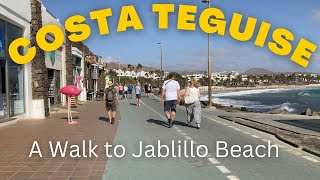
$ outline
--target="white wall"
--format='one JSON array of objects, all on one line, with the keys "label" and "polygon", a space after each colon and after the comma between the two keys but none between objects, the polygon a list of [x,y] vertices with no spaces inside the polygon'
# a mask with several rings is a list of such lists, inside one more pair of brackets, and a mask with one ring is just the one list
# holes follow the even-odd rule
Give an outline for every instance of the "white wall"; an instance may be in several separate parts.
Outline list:
[{"label": "white wall", "polygon": [[[59,26],[62,30],[65,37],[65,30],[64,26],[60,23],[58,19],[55,17],[42,5],[42,22],[43,26],[46,25],[53,24]],[[66,64],[65,66],[66,58],[65,53],[66,49],[65,42],[66,44],[66,39],[60,50],[61,50],[61,63],[58,65],[61,67],[57,67],[53,69],[61,70],[60,78],[60,83],[61,87],[67,86],[66,85]],[[66,96],[62,94],[61,99],[62,105],[66,105]],[[51,40],[52,41],[54,40],[51,36],[47,35],[47,39]],[[56,63],[58,63],[57,61]]]},{"label": "white wall", "polygon": [[[84,56],[82,51],[75,47],[72,47],[72,55],[76,56],[80,58],[81,58],[81,66],[82,70],[81,72],[81,76],[84,78]],[[83,90],[79,97],[79,100],[82,101],[86,101],[87,97],[86,99],[86,85],[83,83],[85,82],[83,78],[83,80],[82,83],[81,81]]]}]

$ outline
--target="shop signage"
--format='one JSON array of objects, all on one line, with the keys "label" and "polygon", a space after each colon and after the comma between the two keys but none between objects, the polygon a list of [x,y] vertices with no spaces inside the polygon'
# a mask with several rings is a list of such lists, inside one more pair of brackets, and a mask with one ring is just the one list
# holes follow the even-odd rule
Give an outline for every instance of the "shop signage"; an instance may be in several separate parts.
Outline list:
[{"label": "shop signage", "polygon": [[55,63],[55,51],[51,51],[50,54],[50,58],[52,65],[53,67]]},{"label": "shop signage", "polygon": [[45,55],[45,63],[47,68],[61,71],[62,69],[62,51],[58,50],[56,51],[46,52]]}]

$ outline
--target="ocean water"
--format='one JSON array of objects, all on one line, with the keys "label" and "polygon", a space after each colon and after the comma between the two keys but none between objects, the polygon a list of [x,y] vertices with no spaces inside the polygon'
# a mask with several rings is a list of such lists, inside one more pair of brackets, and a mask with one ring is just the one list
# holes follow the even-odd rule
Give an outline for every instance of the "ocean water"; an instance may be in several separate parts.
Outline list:
[{"label": "ocean water", "polygon": [[[320,111],[320,88],[315,89],[305,88],[299,89],[270,89],[250,90],[234,92],[227,92],[223,93],[213,94],[213,102],[219,104],[227,106],[241,107],[245,107],[249,110],[255,112],[267,112],[279,108],[284,109],[292,113],[301,114],[306,108],[310,108],[315,111]],[[207,100],[209,96],[205,95],[200,100]]]}]

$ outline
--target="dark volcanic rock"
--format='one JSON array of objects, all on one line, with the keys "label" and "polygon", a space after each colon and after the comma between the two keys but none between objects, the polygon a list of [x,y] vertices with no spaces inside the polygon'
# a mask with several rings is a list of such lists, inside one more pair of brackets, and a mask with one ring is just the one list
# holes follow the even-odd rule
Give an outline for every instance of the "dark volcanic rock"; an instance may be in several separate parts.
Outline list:
[{"label": "dark volcanic rock", "polygon": [[248,109],[245,107],[241,107],[241,109],[239,110],[243,111],[248,112]]}]

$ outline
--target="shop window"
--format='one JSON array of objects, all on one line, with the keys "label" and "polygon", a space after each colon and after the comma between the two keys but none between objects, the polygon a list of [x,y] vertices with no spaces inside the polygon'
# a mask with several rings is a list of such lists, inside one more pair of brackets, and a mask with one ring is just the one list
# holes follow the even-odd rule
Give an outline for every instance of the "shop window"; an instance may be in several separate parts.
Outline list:
[{"label": "shop window", "polygon": [[[23,70],[23,66],[19,64],[16,64],[9,56],[8,58],[8,78],[9,80],[8,85],[10,90],[9,92],[10,114],[10,116],[15,116],[24,113],[24,83],[23,76],[24,78]],[[22,37],[22,29],[10,23],[7,23],[7,31],[8,45],[16,39]],[[22,47],[20,48],[19,49],[19,53],[23,55],[23,51]]]},{"label": "shop window", "polygon": [[5,56],[5,52],[4,47],[5,46],[4,41],[5,33],[4,35],[5,31],[5,26],[4,21],[0,20],[0,60],[4,60]]}]

